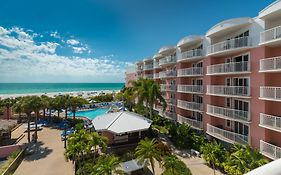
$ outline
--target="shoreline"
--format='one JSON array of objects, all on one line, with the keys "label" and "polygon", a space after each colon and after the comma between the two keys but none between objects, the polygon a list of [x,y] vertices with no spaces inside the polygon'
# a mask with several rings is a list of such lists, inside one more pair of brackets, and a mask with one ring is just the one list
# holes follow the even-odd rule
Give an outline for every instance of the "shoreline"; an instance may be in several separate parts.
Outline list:
[{"label": "shoreline", "polygon": [[107,93],[105,94],[112,93],[116,93],[120,91],[121,90],[92,90],[90,91],[78,91],[62,92],[58,92],[34,93],[15,94],[0,94],[0,98],[3,99],[8,98],[12,98],[28,96],[38,96],[45,95],[49,97],[52,97],[60,95],[68,95],[66,94],[73,96],[80,96],[85,98],[93,96],[96,96],[102,93]]}]

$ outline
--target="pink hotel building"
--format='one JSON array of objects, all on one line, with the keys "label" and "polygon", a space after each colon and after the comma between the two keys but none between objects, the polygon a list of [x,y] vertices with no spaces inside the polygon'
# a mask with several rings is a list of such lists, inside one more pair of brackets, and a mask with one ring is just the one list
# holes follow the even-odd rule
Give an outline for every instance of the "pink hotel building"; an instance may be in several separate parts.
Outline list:
[{"label": "pink hotel building", "polygon": [[281,0],[278,0],[271,4],[259,13],[258,17],[252,18],[238,18],[226,20],[219,23],[214,26],[203,36],[194,35],[185,37],[178,42],[177,46],[162,47],[157,54],[150,58],[145,59],[136,63],[135,72],[128,73],[127,80],[141,78],[139,77],[152,78],[160,84],[163,95],[167,102],[168,106],[165,112],[161,112],[161,106],[155,105],[155,110],[159,111],[162,116],[181,123],[185,122],[195,129],[204,131],[211,137],[219,140],[226,144],[231,144],[235,143],[244,144],[248,144],[255,148],[259,149],[262,154],[271,159],[276,159],[281,158]]}]

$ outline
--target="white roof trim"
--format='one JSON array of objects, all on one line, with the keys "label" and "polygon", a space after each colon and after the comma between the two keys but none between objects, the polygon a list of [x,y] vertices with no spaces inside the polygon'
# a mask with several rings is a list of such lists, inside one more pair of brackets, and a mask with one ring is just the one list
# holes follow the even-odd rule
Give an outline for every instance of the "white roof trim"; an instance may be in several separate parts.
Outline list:
[{"label": "white roof trim", "polygon": [[280,175],[281,173],[281,159],[277,159],[277,160],[271,162],[267,164],[253,170],[248,173],[244,174],[247,175]]}]

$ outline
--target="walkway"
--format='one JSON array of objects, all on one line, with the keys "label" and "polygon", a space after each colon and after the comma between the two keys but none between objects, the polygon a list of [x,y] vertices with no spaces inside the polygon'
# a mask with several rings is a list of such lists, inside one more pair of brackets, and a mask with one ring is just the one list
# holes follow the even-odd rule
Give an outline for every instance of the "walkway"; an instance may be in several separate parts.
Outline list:
[{"label": "walkway", "polygon": [[[24,174],[33,175],[59,175],[57,174],[66,175],[74,175],[73,163],[69,162],[65,162],[64,153],[63,143],[60,137],[60,131],[56,129],[46,128],[44,126],[43,130],[38,132],[38,142],[34,149],[36,150],[34,154],[25,157],[25,158],[18,168],[14,174],[17,175],[26,175]],[[16,136],[18,133],[22,133],[23,129],[22,126],[13,132]],[[21,144],[22,143],[27,141],[27,135],[21,140]]]}]

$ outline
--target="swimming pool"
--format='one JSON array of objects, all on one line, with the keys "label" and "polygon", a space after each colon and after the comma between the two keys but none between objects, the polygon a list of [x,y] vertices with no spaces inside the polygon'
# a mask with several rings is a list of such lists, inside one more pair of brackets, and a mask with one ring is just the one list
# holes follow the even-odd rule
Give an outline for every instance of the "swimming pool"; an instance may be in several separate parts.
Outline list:
[{"label": "swimming pool", "polygon": [[[107,108],[96,108],[98,109],[94,109],[85,111],[77,111],[75,115],[75,116],[80,117],[87,117],[87,118],[92,120],[98,116],[101,115],[105,114],[109,109]],[[68,115],[69,117],[73,117],[73,113],[71,111]]]}]

